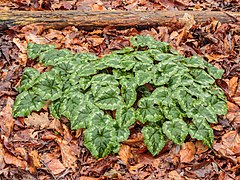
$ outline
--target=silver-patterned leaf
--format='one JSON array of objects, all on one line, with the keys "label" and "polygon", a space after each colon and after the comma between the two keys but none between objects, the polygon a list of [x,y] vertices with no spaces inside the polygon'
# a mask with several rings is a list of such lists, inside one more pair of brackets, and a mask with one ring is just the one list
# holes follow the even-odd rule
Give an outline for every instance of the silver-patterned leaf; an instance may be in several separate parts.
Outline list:
[{"label": "silver-patterned leaf", "polygon": [[115,128],[110,126],[101,126],[99,127],[95,126],[90,128],[89,128],[84,131],[84,144],[89,150],[94,157],[98,159],[107,155],[117,148],[119,145],[118,141],[117,140],[117,134]]},{"label": "silver-patterned leaf", "polygon": [[198,140],[202,140],[204,144],[208,146],[208,147],[212,147],[213,142],[214,140],[214,136],[213,131],[211,127],[206,121],[205,119],[201,118],[196,118],[198,119],[193,119],[193,123],[190,124],[188,130],[189,128],[189,134],[190,134],[192,138],[194,138]]},{"label": "silver-patterned leaf", "polygon": [[23,92],[17,96],[16,101],[15,99],[14,105],[12,111],[13,117],[15,117],[28,116],[31,112],[35,110],[35,111],[39,111],[44,105],[46,101],[42,99],[32,91],[25,91]]},{"label": "silver-patterned leaf", "polygon": [[144,126],[141,132],[143,133],[144,137],[144,142],[149,150],[153,156],[157,155],[163,148],[165,145],[165,140],[164,136],[160,127],[154,126]]},{"label": "silver-patterned leaf", "polygon": [[155,107],[154,104],[154,100],[150,98],[141,98],[138,102],[138,107],[137,112],[136,110],[138,120],[142,122],[142,123],[149,122],[157,122],[162,120],[163,118],[162,113],[159,107]]},{"label": "silver-patterned leaf", "polygon": [[165,121],[163,124],[162,128],[164,135],[165,133],[167,137],[175,143],[177,144],[181,144],[183,143],[185,139],[188,134],[188,127],[186,123],[181,119],[176,119],[169,121]]},{"label": "silver-patterned leaf", "polygon": [[30,68],[26,68],[25,67],[24,72],[21,79],[20,86],[17,88],[20,93],[24,91],[26,91],[30,88],[35,84],[36,80],[40,75],[40,74],[36,69]]}]

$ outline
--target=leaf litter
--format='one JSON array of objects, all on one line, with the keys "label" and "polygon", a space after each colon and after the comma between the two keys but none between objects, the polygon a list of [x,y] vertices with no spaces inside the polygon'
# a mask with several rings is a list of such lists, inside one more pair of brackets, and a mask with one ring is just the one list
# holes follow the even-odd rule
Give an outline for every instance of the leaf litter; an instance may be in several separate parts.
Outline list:
[{"label": "leaf litter", "polygon": [[[133,28],[121,30],[114,27],[107,27],[102,30],[97,30],[90,32],[79,30],[74,27],[67,27],[61,30],[45,30],[42,26],[29,25],[14,31],[8,30],[1,35],[1,60],[0,67],[2,80],[0,84],[1,101],[0,106],[1,114],[0,118],[1,126],[0,159],[0,178],[19,177],[37,179],[69,179],[74,178],[97,179],[101,178],[120,179],[194,179],[202,178],[213,179],[235,179],[240,178],[239,165],[240,161],[239,144],[240,111],[239,106],[240,87],[239,74],[239,49],[240,45],[239,26],[232,24],[221,24],[214,18],[202,24],[180,22],[164,26],[140,30]],[[150,35],[156,39],[168,42],[186,57],[197,53],[215,66],[225,70],[224,78],[218,83],[228,97],[228,115],[219,118],[219,123],[214,126],[215,141],[212,149],[207,148],[197,141],[188,139],[183,146],[174,145],[170,142],[157,156],[152,157],[143,145],[143,138],[138,135],[140,126],[136,125],[131,129],[131,136],[126,142],[122,143],[121,150],[117,156],[111,155],[99,160],[94,159],[83,145],[82,131],[76,132],[68,130],[69,121],[65,119],[57,120],[50,116],[46,117],[47,111],[36,114],[37,119],[31,122],[31,117],[13,119],[10,114],[13,100],[17,94],[16,89],[21,77],[24,67],[38,67],[41,72],[47,70],[37,63],[27,59],[25,55],[25,44],[29,42],[48,43],[54,44],[59,48],[67,48],[74,52],[92,52],[99,56],[103,56],[115,49],[120,49],[129,45],[129,38],[135,34]],[[155,8],[160,8],[162,1],[128,1],[126,5],[122,6],[121,2],[115,1],[111,6],[100,1],[95,5],[87,6],[96,10],[107,9],[114,7],[121,9],[147,7],[146,4],[153,3],[159,4]],[[55,6],[56,9],[72,9],[77,8],[77,4],[85,3],[75,1],[69,2],[61,1],[62,5]],[[195,4],[194,8],[203,9],[224,7],[219,4],[211,3],[211,7],[205,2],[200,5]],[[22,10],[29,10],[28,4],[20,4],[26,2],[16,1],[8,8],[17,9],[22,5]],[[52,4],[47,1],[41,4],[40,0],[35,6],[38,11],[43,7],[50,8]],[[178,8],[182,7],[183,1],[179,2]],[[171,3],[166,7],[170,8],[174,7]],[[41,117],[46,123],[42,124]],[[189,1],[189,7],[193,1]],[[95,4],[91,1],[85,2]]]}]

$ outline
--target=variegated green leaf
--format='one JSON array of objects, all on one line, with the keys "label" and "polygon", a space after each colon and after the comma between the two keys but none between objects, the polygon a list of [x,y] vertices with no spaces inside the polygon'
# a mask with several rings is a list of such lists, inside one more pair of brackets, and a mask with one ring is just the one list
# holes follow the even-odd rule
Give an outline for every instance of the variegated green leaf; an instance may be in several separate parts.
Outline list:
[{"label": "variegated green leaf", "polygon": [[117,136],[117,140],[118,142],[122,142],[128,139],[129,135],[130,135],[130,131],[127,127],[123,128],[121,128],[117,127],[116,130]]},{"label": "variegated green leaf", "polygon": [[128,127],[135,123],[136,118],[135,116],[135,112],[134,108],[129,108],[122,106],[123,107],[119,107],[116,112],[116,122],[120,128],[127,127]]},{"label": "variegated green leaf", "polygon": [[14,105],[12,111],[13,117],[16,117],[27,116],[33,111],[39,111],[44,105],[46,101],[42,99],[32,91],[25,91],[23,92],[17,96],[16,101],[15,99]]},{"label": "variegated green leaf", "polygon": [[123,99],[120,95],[120,91],[118,87],[112,86],[109,86],[105,87],[101,87],[98,92],[96,92],[94,99],[95,103],[100,109],[107,110],[112,110],[116,109],[123,104]]},{"label": "variegated green leaf", "polygon": [[213,147],[212,146],[214,140],[214,136],[213,131],[209,124],[207,123],[205,119],[201,118],[196,118],[198,119],[193,119],[193,123],[190,124],[188,130],[189,128],[189,134],[190,134],[192,138],[194,138],[198,140],[202,140],[204,144],[205,144],[209,147]]},{"label": "variegated green leaf", "polygon": [[193,56],[189,58],[185,58],[181,59],[181,62],[187,67],[195,68],[199,68],[204,69],[206,67],[203,59],[200,57],[193,55],[195,56]]},{"label": "variegated green leaf", "polygon": [[53,101],[61,97],[62,95],[62,91],[63,83],[59,76],[53,71],[50,72],[46,72],[42,74],[41,75],[36,83],[32,88],[35,93],[39,95],[42,99],[46,100],[50,100]]},{"label": "variegated green leaf", "polygon": [[60,99],[57,100],[52,102],[51,103],[48,107],[50,112],[52,116],[58,119],[60,119],[62,114],[61,109],[61,103],[62,103]]},{"label": "variegated green leaf", "polygon": [[154,99],[148,98],[141,98],[138,102],[138,107],[137,112],[136,110],[138,120],[142,122],[142,123],[149,122],[157,122],[162,120],[163,118],[162,113],[159,107],[155,107],[154,104]]},{"label": "variegated green leaf", "polygon": [[152,154],[154,156],[158,154],[163,148],[165,145],[165,140],[164,136],[160,127],[154,126],[145,126],[144,128],[143,126],[142,132],[144,136],[144,142],[146,145],[148,149]]},{"label": "variegated green leaf", "polygon": [[190,74],[194,77],[194,81],[196,82],[204,85],[209,84],[213,84],[215,81],[211,76],[207,74],[208,73],[201,69],[194,69],[190,71]]},{"label": "variegated green leaf", "polygon": [[44,45],[40,44],[28,43],[27,50],[28,58],[33,59],[35,59],[39,57],[41,53],[48,50],[56,48],[55,47],[55,45]]},{"label": "variegated green leaf", "polygon": [[175,119],[171,121],[165,121],[163,124],[162,128],[164,135],[165,133],[167,137],[175,143],[177,144],[181,144],[183,143],[185,139],[188,134],[188,127],[186,123],[181,119]]},{"label": "variegated green leaf", "polygon": [[67,59],[68,56],[72,56],[72,55],[71,51],[64,49],[60,50],[54,49],[50,49],[40,54],[39,58],[39,62],[45,63],[43,64],[46,65],[53,65],[53,66],[58,62],[63,61],[63,59]]},{"label": "variegated green leaf", "polygon": [[35,84],[36,80],[40,75],[40,74],[36,69],[30,68],[25,68],[24,72],[22,76],[21,82],[19,87],[17,88],[20,93],[24,91],[26,91],[30,88]]},{"label": "variegated green leaf", "polygon": [[169,106],[170,105],[174,102],[173,101],[171,95],[171,90],[170,92],[169,88],[167,88],[163,86],[161,87],[159,87],[154,90],[151,95],[151,97],[154,101],[156,104]]},{"label": "variegated green leaf", "polygon": [[120,80],[121,88],[121,94],[127,106],[127,107],[131,107],[135,102],[137,98],[137,94],[136,89],[137,86],[135,78],[124,78]]},{"label": "variegated green leaf", "polygon": [[153,74],[152,71],[137,71],[135,74],[136,81],[139,86],[143,85],[150,82],[153,78]]},{"label": "variegated green leaf", "polygon": [[84,131],[84,145],[88,148],[92,155],[96,158],[100,158],[105,156],[112,152],[112,150],[119,146],[119,144],[117,140],[117,134],[115,128],[110,126],[101,126],[99,127],[95,126],[90,128],[89,128]]}]

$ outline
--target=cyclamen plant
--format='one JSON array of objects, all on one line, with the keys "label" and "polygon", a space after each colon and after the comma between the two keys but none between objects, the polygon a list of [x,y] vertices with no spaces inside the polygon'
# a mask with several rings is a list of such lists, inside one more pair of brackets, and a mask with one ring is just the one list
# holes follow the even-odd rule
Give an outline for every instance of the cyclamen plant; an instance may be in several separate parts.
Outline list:
[{"label": "cyclamen plant", "polygon": [[[189,133],[192,138],[203,141],[210,148],[214,139],[213,131],[209,123],[217,123],[217,115],[223,115],[227,112],[226,99],[223,92],[215,83],[215,79],[221,79],[223,72],[197,56],[185,58],[172,49],[168,43],[157,41],[148,36],[136,36],[131,38],[131,47],[126,47],[100,58],[92,54],[84,53],[74,54],[67,49],[57,50],[54,45],[42,45],[29,43],[27,50],[29,59],[36,59],[45,66],[51,66],[52,70],[40,74],[36,69],[26,68],[23,74],[21,82],[18,88],[19,94],[14,102],[13,117],[27,116],[33,111],[40,111],[46,101],[50,101],[49,109],[52,116],[59,119],[63,116],[69,119],[72,131],[84,127],[84,144],[90,151],[95,158],[103,157],[112,152],[117,153],[121,142],[127,140],[130,134],[129,127],[138,121],[144,125],[142,132],[144,136],[144,141],[149,151],[154,155],[160,152],[168,139],[177,144],[182,144]],[[153,92],[146,89],[146,84],[153,86]]]}]

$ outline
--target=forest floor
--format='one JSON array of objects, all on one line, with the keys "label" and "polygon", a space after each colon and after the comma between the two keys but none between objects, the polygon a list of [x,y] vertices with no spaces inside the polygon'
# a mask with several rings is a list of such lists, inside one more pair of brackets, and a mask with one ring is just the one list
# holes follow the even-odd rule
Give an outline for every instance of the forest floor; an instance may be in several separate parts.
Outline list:
[{"label": "forest floor", "polygon": [[[237,19],[233,24],[220,23],[215,17],[203,23],[195,22],[194,17],[189,15],[170,23],[166,26],[153,27],[138,29],[134,27],[122,29],[116,27],[108,26],[102,29],[96,29],[92,31],[85,31],[72,26],[61,29],[44,29],[44,27],[31,24],[23,27],[16,27],[0,32],[0,128],[0,179],[79,179],[83,180],[106,179],[194,179],[240,179],[240,62],[240,23]],[[33,67],[40,72],[44,72],[46,68],[35,61],[29,60],[26,53],[27,42],[42,44],[54,44],[59,48],[66,48],[74,52],[90,52],[100,56],[107,54],[114,50],[130,45],[129,38],[138,34],[151,36],[160,41],[169,42],[178,52],[187,57],[197,54],[213,65],[225,71],[223,78],[216,83],[224,90],[227,97],[228,113],[224,116],[219,117],[219,123],[211,125],[214,131],[214,141],[213,148],[208,148],[199,141],[189,138],[181,146],[168,142],[167,147],[154,157],[149,153],[143,142],[143,137],[137,123],[131,130],[131,134],[128,140],[122,143],[118,154],[113,154],[98,160],[94,159],[84,146],[82,130],[74,131],[69,130],[69,121],[65,118],[58,120],[49,115],[47,107],[38,113],[33,113],[29,116],[13,119],[12,114],[12,105],[18,93],[16,88],[19,84],[24,67]],[[173,1],[169,0],[143,0],[107,1],[79,0],[65,1],[57,0],[51,1],[33,0],[3,0],[0,4],[0,10],[25,10],[29,11],[38,10],[116,10],[190,10],[239,11],[240,7],[238,0],[219,1],[207,0],[196,1],[184,0]]]}]

